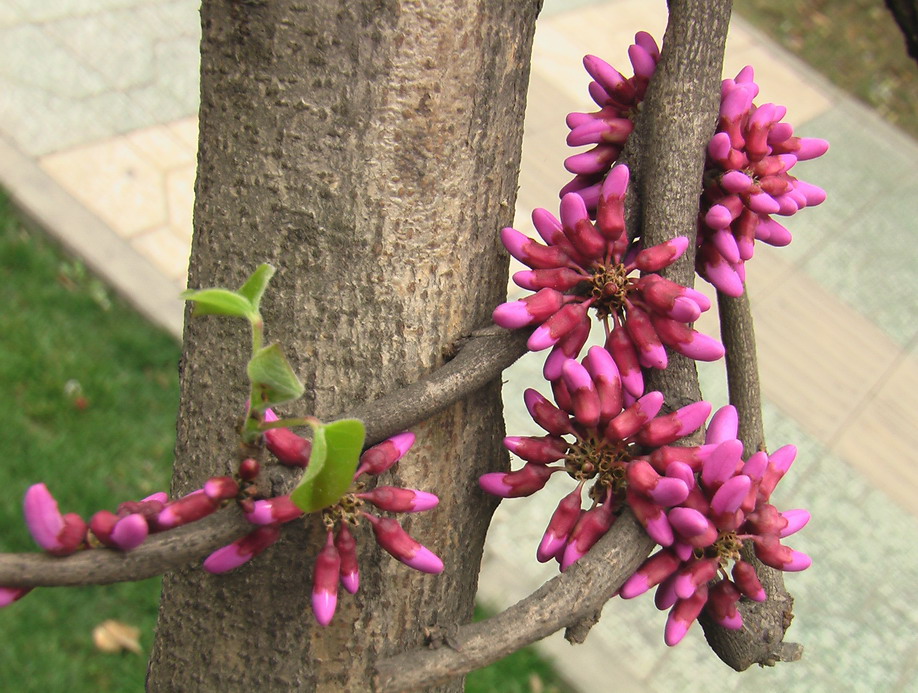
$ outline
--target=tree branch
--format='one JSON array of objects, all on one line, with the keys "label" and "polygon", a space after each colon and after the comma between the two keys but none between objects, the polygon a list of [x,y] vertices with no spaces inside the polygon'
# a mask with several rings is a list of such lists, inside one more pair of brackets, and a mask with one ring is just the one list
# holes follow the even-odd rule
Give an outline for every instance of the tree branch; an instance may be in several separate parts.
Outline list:
[{"label": "tree branch", "polygon": [[[746,541],[742,551],[743,560],[753,565],[767,595],[767,601],[759,603],[744,599],[737,605],[743,619],[743,631],[730,631],[718,625],[704,611],[699,618],[707,640],[713,651],[726,663],[737,671],[742,671],[754,664],[773,666],[777,661],[796,661],[801,657],[803,648],[797,643],[783,643],[784,635],[792,620],[793,599],[784,586],[783,573],[763,564],[755,555],[752,545]],[[747,292],[736,298],[717,293],[721,330],[721,337],[726,349],[726,360],[730,403],[736,408],[739,416],[739,438],[744,442],[744,458],[765,449],[764,431],[753,319]]]},{"label": "tree branch", "polygon": [[621,584],[634,572],[653,547],[654,543],[629,511],[622,514],[611,528],[587,554],[565,572],[547,582],[534,593],[490,619],[461,626],[455,638],[457,648],[419,649],[382,660],[377,663],[376,693],[394,693],[417,690],[438,684],[489,664],[564,627],[574,625],[601,609],[616,593]]},{"label": "tree branch", "polygon": [[[143,545],[127,553],[106,549],[82,551],[63,558],[38,553],[0,554],[0,585],[11,587],[71,586],[141,580],[201,560],[213,551],[252,531],[253,526],[246,521],[235,507],[230,507],[193,524],[151,536]],[[529,330],[510,331],[489,327],[477,332],[462,345],[456,357],[420,381],[338,417],[363,419],[367,428],[367,445],[374,444],[427,418],[485,385],[525,353]],[[282,485],[292,488],[302,471],[278,466],[277,471],[283,475]]]}]

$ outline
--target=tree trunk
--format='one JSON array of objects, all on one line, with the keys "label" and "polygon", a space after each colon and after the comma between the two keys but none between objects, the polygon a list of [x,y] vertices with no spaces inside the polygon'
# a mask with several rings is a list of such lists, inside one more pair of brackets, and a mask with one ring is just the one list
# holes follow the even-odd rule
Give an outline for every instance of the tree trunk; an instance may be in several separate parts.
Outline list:
[{"label": "tree trunk", "polygon": [[[268,341],[280,342],[308,390],[285,414],[314,414],[323,420],[412,381],[441,364],[451,343],[489,320],[491,310],[506,294],[506,260],[496,230],[512,221],[532,34],[539,3],[508,0],[313,2],[204,0],[203,8],[200,145],[190,286],[237,286],[259,262],[272,262],[279,270],[263,302]],[[404,524],[410,533],[444,559],[446,571],[438,577],[417,573],[381,552],[367,526],[357,527],[362,585],[355,598],[344,593],[330,628],[316,627],[310,608],[311,574],[325,534],[317,517],[286,527],[281,541],[256,560],[226,576],[210,576],[195,566],[167,575],[147,686],[152,690],[272,690],[369,691],[374,660],[423,643],[425,629],[470,620],[483,541],[494,503],[478,490],[476,476],[500,467],[502,423],[498,385],[494,383],[415,429],[417,444],[385,482],[433,491],[441,497],[441,507]],[[244,409],[248,329],[244,322],[208,317],[186,322],[173,494],[197,489],[208,476],[232,471],[236,453],[235,423]],[[288,482],[277,474],[275,492]],[[462,690],[461,681],[440,690]]]}]

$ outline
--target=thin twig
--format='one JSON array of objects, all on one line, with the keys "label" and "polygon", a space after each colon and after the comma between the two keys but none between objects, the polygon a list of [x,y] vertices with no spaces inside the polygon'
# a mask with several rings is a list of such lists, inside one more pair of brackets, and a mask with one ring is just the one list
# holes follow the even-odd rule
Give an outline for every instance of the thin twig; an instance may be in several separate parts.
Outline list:
[{"label": "thin twig", "polygon": [[[84,551],[62,558],[36,553],[0,554],[0,585],[11,587],[70,586],[141,580],[202,559],[216,549],[242,536],[253,529],[233,506],[193,524],[150,537],[143,545],[127,553],[106,549]],[[454,358],[422,380],[350,412],[344,412],[339,418],[360,418],[367,424],[367,445],[376,443],[429,417],[478,389],[495,378],[526,351],[527,330],[513,332],[484,329],[468,339]],[[292,487],[302,470],[293,471],[284,467],[284,486]]]}]

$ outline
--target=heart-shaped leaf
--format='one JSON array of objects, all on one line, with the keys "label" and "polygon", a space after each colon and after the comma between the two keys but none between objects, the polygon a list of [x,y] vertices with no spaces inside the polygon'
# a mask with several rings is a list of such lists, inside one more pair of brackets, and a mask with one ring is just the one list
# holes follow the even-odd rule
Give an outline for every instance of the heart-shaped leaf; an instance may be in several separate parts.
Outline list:
[{"label": "heart-shaped leaf", "polygon": [[213,288],[200,290],[186,290],[180,295],[183,299],[196,302],[192,314],[196,316],[214,314],[235,316],[247,318],[257,313],[252,303],[247,297],[235,292],[225,289]]},{"label": "heart-shaped leaf", "polygon": [[261,298],[269,282],[275,273],[275,268],[269,264],[263,263],[256,269],[239,290],[238,293],[248,299],[255,310],[259,310]]},{"label": "heart-shaped leaf", "polygon": [[247,373],[253,387],[252,407],[262,411],[271,406],[299,398],[304,391],[304,387],[297,377],[277,344],[273,344],[257,351],[247,365]]},{"label": "heart-shaped leaf", "polygon": [[315,427],[309,464],[299,486],[291,493],[291,500],[306,513],[315,512],[336,503],[349,490],[362,451],[365,438],[365,428],[363,423],[356,419],[344,419],[327,424],[319,425]]}]

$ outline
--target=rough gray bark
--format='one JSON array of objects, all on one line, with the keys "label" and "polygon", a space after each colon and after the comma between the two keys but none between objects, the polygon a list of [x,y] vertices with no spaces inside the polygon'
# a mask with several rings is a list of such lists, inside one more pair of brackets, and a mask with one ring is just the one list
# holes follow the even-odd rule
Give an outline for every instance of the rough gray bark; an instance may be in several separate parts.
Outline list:
[{"label": "rough gray bark", "polygon": [[[484,322],[505,293],[506,261],[494,229],[512,219],[532,30],[538,2],[236,2],[205,0],[203,10],[201,137],[190,286],[235,285],[259,262],[270,261],[279,271],[264,302],[268,340],[282,342],[308,393],[286,413],[327,417],[402,386],[441,364],[445,347]],[[470,619],[482,544],[493,504],[476,488],[475,477],[500,465],[502,426],[496,382],[416,428],[418,444],[387,482],[431,490],[441,495],[441,508],[404,524],[415,537],[441,555],[448,570],[437,578],[413,572],[382,553],[364,526],[359,533],[362,590],[356,597],[342,596],[334,623],[326,629],[315,627],[309,606],[313,560],[323,539],[319,523],[286,529],[283,539],[258,560],[232,574],[214,577],[193,567],[167,576],[148,680],[150,690],[369,690],[373,660],[421,644],[426,626],[448,626]],[[234,425],[244,403],[246,328],[241,324],[207,317],[186,323],[174,493],[196,488],[211,474],[229,472],[235,456]],[[441,690],[462,690],[460,681]]]}]

